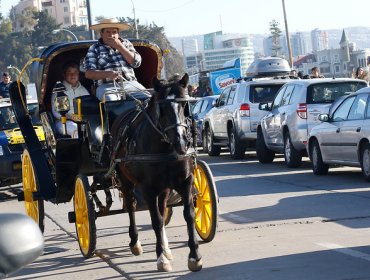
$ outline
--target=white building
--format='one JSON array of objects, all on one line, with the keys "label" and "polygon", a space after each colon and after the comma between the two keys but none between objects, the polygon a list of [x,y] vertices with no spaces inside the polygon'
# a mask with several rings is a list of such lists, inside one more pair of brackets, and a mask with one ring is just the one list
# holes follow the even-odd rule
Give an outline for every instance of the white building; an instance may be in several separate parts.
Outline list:
[{"label": "white building", "polygon": [[[85,0],[20,0],[18,4],[14,8],[16,14],[20,15],[24,14],[24,10],[29,7],[33,8],[37,11],[43,11],[47,12],[50,16],[54,18],[59,25],[60,23],[62,28],[69,27],[73,25],[79,26],[84,25],[88,25],[87,9]],[[22,26],[18,20],[15,27],[15,31],[21,31],[26,28],[30,29],[30,27]]]},{"label": "white building", "polygon": [[196,54],[185,56],[185,60],[188,72],[193,73],[199,71],[208,71],[223,68],[224,63],[231,60],[239,58],[241,59],[241,64],[242,72],[243,74],[254,59],[254,51],[252,41],[244,34],[223,34],[219,31],[214,33],[206,34],[204,36],[203,43],[204,41],[203,50]]}]

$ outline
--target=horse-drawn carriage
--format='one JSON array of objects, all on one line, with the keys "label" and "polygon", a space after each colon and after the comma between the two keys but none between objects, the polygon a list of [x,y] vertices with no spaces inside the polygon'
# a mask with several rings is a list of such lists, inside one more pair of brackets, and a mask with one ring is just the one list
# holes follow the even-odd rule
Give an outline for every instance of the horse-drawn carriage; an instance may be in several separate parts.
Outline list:
[{"label": "horse-drawn carriage", "polygon": [[[87,258],[94,254],[96,246],[96,230],[95,221],[98,217],[128,212],[130,217],[130,248],[135,255],[141,253],[133,212],[140,210],[151,210],[152,224],[157,236],[158,270],[170,270],[166,258],[171,259],[167,243],[161,235],[172,214],[172,207],[184,204],[184,216],[188,227],[190,253],[188,263],[189,269],[195,271],[201,269],[201,258],[197,251],[198,246],[194,233],[194,226],[201,239],[208,242],[214,238],[217,225],[218,199],[215,184],[210,170],[205,162],[198,159],[195,148],[195,129],[191,120],[189,105],[189,97],[184,95],[187,82],[187,74],[181,80],[170,83],[158,80],[162,66],[162,53],[158,45],[142,40],[131,40],[135,47],[142,57],[142,65],[135,70],[136,78],[149,90],[144,94],[140,92],[126,92],[117,84],[116,94],[120,95],[120,101],[99,101],[93,94],[74,99],[75,109],[73,119],[78,125],[78,138],[72,138],[66,134],[58,134],[55,129],[54,120],[51,111],[51,96],[56,84],[63,77],[62,66],[66,61],[80,62],[93,41],[85,41],[55,44],[45,49],[39,57],[32,60],[32,76],[36,84],[40,115],[46,139],[46,147],[40,143],[35,133],[24,102],[26,94],[24,86],[18,81],[12,83],[10,90],[13,107],[27,147],[23,152],[22,167],[23,191],[18,195],[18,199],[25,202],[27,214],[37,222],[42,230],[44,229],[44,201],[49,201],[55,204],[69,202],[73,197],[74,211],[67,214],[69,221],[75,223],[78,242],[83,256]],[[112,201],[111,190],[118,188],[123,198],[123,209],[111,209]],[[94,83],[82,76],[80,82],[93,93]],[[60,112],[64,110],[63,106],[68,103],[62,93],[58,104]],[[102,202],[97,195],[97,191],[104,191],[106,202]],[[163,262],[162,252],[166,256]]]}]

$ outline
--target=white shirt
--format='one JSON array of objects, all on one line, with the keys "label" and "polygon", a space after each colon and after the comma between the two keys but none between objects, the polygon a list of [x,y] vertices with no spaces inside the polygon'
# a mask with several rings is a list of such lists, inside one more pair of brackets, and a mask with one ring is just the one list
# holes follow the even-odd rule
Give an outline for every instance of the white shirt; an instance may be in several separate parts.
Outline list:
[{"label": "white shirt", "polygon": [[[80,84],[80,82],[79,81],[76,87],[72,87],[72,85],[65,81],[63,81],[63,83],[66,89],[65,94],[68,96],[70,104],[70,109],[67,113],[67,116],[72,114],[73,112],[74,114],[74,106],[73,102],[74,98],[86,95],[89,95],[89,93],[85,87]],[[51,98],[52,104],[52,112],[55,118],[60,119],[61,117],[60,113],[56,110],[55,105],[55,100],[58,94],[54,93],[53,93]]]}]

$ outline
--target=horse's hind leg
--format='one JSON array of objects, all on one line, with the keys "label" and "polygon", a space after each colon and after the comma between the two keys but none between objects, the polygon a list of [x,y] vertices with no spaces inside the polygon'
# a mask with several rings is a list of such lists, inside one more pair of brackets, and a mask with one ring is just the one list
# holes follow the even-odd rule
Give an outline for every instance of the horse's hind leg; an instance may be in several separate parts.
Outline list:
[{"label": "horse's hind leg", "polygon": [[187,224],[188,233],[189,237],[188,244],[190,251],[188,262],[188,266],[189,270],[194,271],[198,271],[202,269],[202,258],[198,250],[199,245],[195,233],[195,227],[194,223],[195,219],[195,213],[193,201],[192,187],[193,185],[193,178],[189,177],[184,183],[183,188],[179,192],[182,197],[184,208],[183,212],[184,218]]},{"label": "horse's hind leg", "polygon": [[156,196],[152,193],[149,194],[148,191],[145,191],[145,198],[148,205],[149,210],[151,218],[153,230],[155,231],[156,239],[156,247],[157,263],[157,267],[158,271],[163,271],[165,272],[172,271],[172,267],[168,259],[164,254],[163,241],[163,228],[164,226],[163,219],[158,208],[157,200]]},{"label": "horse's hind leg", "polygon": [[[138,236],[138,232],[136,224],[135,214],[137,201],[136,200],[134,194],[134,186],[132,183],[128,182],[122,183],[122,180],[121,183],[121,189],[124,194],[125,206],[128,213],[130,222],[129,229],[130,242],[129,244],[131,252],[135,255],[141,255],[143,252],[140,241],[139,242]],[[120,174],[119,170],[117,174]],[[120,178],[124,178],[122,177],[120,176]]]}]

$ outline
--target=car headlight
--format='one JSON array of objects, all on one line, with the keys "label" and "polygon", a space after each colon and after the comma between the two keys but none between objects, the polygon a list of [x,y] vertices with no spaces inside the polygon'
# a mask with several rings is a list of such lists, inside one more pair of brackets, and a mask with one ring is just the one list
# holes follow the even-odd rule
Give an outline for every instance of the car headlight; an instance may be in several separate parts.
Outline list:
[{"label": "car headlight", "polygon": [[0,147],[0,156],[4,155],[3,148],[1,144]]}]

